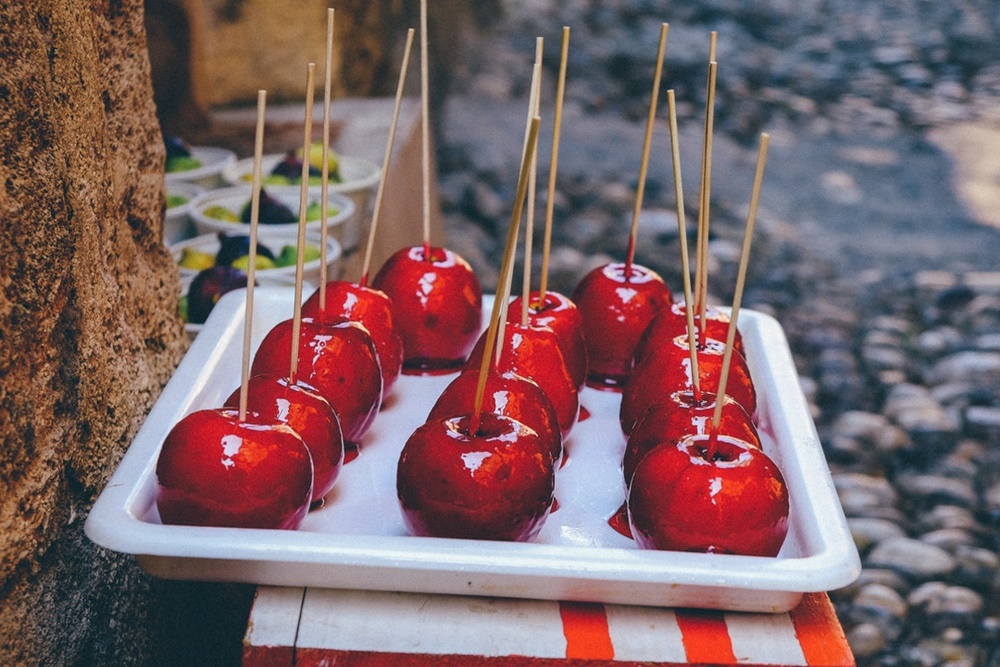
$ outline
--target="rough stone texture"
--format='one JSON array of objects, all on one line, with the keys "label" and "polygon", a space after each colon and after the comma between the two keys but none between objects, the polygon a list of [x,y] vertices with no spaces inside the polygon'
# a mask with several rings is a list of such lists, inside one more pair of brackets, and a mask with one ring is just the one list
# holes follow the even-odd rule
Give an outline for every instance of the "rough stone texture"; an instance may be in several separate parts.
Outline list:
[{"label": "rough stone texture", "polygon": [[151,642],[141,624],[147,621],[149,586],[128,559],[96,548],[81,533],[86,512],[119,460],[183,352],[186,340],[176,314],[178,284],[171,260],[161,243],[164,203],[162,165],[164,154],[153,103],[141,1],[42,0],[30,3],[0,0],[0,249],[0,437],[0,636],[0,664],[120,664],[141,660]]}]

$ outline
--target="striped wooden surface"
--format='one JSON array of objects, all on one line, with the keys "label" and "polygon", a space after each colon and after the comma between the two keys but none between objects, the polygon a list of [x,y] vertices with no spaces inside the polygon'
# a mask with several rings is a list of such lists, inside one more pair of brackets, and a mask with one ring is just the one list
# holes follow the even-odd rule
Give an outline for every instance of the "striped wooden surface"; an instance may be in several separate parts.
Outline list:
[{"label": "striped wooden surface", "polygon": [[550,667],[572,665],[578,667],[611,667],[687,665],[791,665],[821,667],[850,667],[855,664],[842,630],[826,594],[806,594],[798,607],[787,614],[752,614],[564,602],[306,588],[260,587],[254,604],[244,642],[244,667],[336,665],[340,667]]}]

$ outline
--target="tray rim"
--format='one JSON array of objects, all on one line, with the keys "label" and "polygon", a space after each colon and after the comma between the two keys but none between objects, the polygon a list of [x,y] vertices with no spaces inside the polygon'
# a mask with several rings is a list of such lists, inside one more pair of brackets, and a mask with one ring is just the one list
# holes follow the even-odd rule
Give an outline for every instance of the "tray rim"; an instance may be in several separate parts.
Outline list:
[{"label": "tray rim", "polygon": [[[825,520],[810,522],[802,536],[814,553],[800,557],[770,558],[523,543],[488,542],[439,538],[338,535],[318,532],[167,526],[142,520],[139,509],[152,501],[143,497],[143,487],[153,474],[165,423],[170,424],[191,411],[195,396],[183,390],[206,382],[225,350],[224,342],[242,339],[245,289],[224,295],[166,386],[85,520],[85,535],[101,547],[137,556],[141,566],[156,576],[185,579],[208,578],[259,584],[302,585],[559,599],[661,606],[692,606],[751,611],[788,611],[803,593],[829,591],[849,584],[861,573],[860,557],[849,532],[811,416],[800,389],[792,358],[781,325],[769,315],[747,309],[740,310],[740,326],[771,342],[750,358],[751,369],[765,367],[784,369],[785,374],[768,380],[797,383],[782,399],[793,403],[784,410],[791,418],[761,425],[796,445],[781,461],[787,482],[799,505],[826,513]],[[258,300],[289,299],[291,288],[262,286],[254,291]]]}]

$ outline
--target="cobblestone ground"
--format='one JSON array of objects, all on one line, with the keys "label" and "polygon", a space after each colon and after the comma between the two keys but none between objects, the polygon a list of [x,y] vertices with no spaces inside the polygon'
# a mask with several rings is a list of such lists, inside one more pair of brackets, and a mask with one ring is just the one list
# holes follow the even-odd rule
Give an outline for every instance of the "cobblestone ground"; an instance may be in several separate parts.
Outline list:
[{"label": "cobblestone ground", "polygon": [[[676,89],[688,220],[696,219],[709,31],[718,31],[718,72],[712,176],[712,293],[723,304],[731,299],[759,132],[768,131],[772,139],[744,305],[774,314],[785,328],[864,567],[860,581],[831,595],[860,665],[1000,665],[1000,353],[1000,239],[995,229],[997,192],[991,156],[1000,152],[1000,12],[991,1],[798,2],[722,0],[672,3],[665,15],[660,2],[508,0],[505,17],[462,56],[440,123],[441,187],[453,247],[470,260],[491,290],[515,184],[536,35],[544,37],[543,115],[549,110],[539,161],[547,166],[561,26],[572,28],[550,277],[552,288],[568,293],[586,270],[623,256],[630,222],[660,22],[670,22],[663,87]],[[665,107],[660,107],[636,257],[679,287],[678,245]]]}]

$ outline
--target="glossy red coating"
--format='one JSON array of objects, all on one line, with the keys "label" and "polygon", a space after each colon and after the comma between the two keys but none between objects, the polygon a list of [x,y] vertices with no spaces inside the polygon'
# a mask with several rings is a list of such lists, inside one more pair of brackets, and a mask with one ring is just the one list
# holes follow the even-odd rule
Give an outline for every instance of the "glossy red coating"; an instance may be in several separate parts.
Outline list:
[{"label": "glossy red coating", "polygon": [[[323,324],[310,318],[302,318],[298,346],[298,373],[296,379],[314,388],[330,403],[339,416],[345,444],[358,444],[371,425],[381,407],[382,379],[378,355],[371,337],[363,326],[355,322],[345,321],[329,324]],[[262,341],[254,357],[251,369],[253,375],[266,373],[289,374],[293,320],[284,320],[271,329]]]},{"label": "glossy red coating", "polygon": [[179,421],[166,436],[156,463],[156,504],[163,524],[250,528],[296,529],[308,511],[312,493],[313,467],[309,452],[301,437],[287,425],[278,423],[262,424],[239,420],[239,411],[231,409],[207,409],[191,413]]},{"label": "glossy red coating", "polygon": [[[314,467],[312,502],[320,500],[332,489],[344,463],[345,448],[339,418],[330,404],[314,389],[301,383],[292,384],[286,376],[271,374],[263,374],[250,377],[247,384],[247,419],[254,422],[267,423],[279,422],[287,424],[300,435],[310,452]],[[239,409],[241,389],[237,388],[225,402],[225,407]]]},{"label": "glossy red coating", "polygon": [[[547,445],[558,467],[563,455],[562,437],[555,408],[543,390],[533,381],[511,372],[501,374],[490,371],[485,386],[482,410],[512,418],[532,428]],[[471,414],[473,407],[480,374],[478,369],[463,371],[447,386],[429,412],[428,421],[458,415]]]},{"label": "glossy red coating", "polygon": [[[708,433],[716,407],[715,395],[703,392],[700,400],[696,400],[692,391],[679,391],[670,395],[666,401],[650,406],[631,431],[627,439],[623,462],[623,473],[625,484],[629,484],[639,461],[650,451],[660,444],[677,443],[689,436]],[[720,419],[719,433],[740,439],[757,448],[761,447],[758,431],[748,414],[732,397],[726,395]]]},{"label": "glossy red coating", "polygon": [[302,304],[301,317],[310,317],[321,322],[334,322],[342,318],[357,322],[366,328],[371,336],[379,355],[382,378],[382,401],[388,397],[401,371],[403,360],[403,344],[402,339],[394,324],[391,299],[379,289],[361,286],[356,283],[336,280],[327,282],[325,312],[320,313],[320,293],[318,289]]},{"label": "glossy red coating", "polygon": [[400,249],[385,262],[372,281],[372,286],[388,295],[393,305],[394,324],[402,339],[404,354],[403,363],[404,373],[461,368],[482,329],[482,289],[470,265],[453,251],[439,247],[430,247],[430,258],[426,257],[423,245]]},{"label": "glossy red coating", "polygon": [[[647,354],[654,353],[660,347],[677,337],[689,333],[685,306],[684,302],[674,302],[670,308],[659,311],[647,327],[639,341],[633,356],[633,366],[640,362]],[[706,324],[701,333],[707,338],[725,342],[727,339],[730,319],[728,315],[716,308],[709,306],[706,310]],[[733,348],[745,357],[745,352],[741,334],[737,330]],[[700,313],[695,312],[694,317],[694,324],[696,328],[700,326]]]},{"label": "glossy red coating", "polygon": [[613,388],[624,386],[629,378],[635,348],[649,323],[658,311],[672,304],[672,294],[660,276],[650,269],[634,264],[627,276],[625,265],[621,263],[611,263],[590,272],[578,283],[571,296],[581,313],[584,323],[584,334],[588,355],[588,383],[596,387]]},{"label": "glossy red coating", "polygon": [[[498,343],[501,349],[500,359],[492,368],[501,373],[512,372],[534,381],[548,397],[555,409],[563,440],[567,438],[578,420],[580,410],[579,393],[575,384],[567,371],[557,335],[550,328],[514,323],[506,323],[503,340]],[[480,369],[486,335],[485,331],[475,346],[465,367],[468,371]]]},{"label": "glossy red coating", "polygon": [[637,466],[628,495],[629,520],[633,536],[640,547],[652,549],[761,556],[776,556],[783,544],[788,528],[789,500],[783,477],[776,464],[760,450],[735,438],[724,436],[718,438],[715,457],[706,457],[709,435],[690,436],[677,444],[665,444],[648,453]]},{"label": "glossy red coating", "polygon": [[[585,384],[587,376],[587,350],[584,335],[584,326],[583,317],[576,305],[565,295],[551,291],[546,291],[544,302],[540,301],[539,291],[532,291],[529,296],[528,318],[530,324],[549,327],[557,334],[567,368],[578,389],[582,389]],[[518,296],[508,306],[507,321],[520,322],[523,308],[523,297]]]},{"label": "glossy red coating", "polygon": [[483,413],[475,434],[469,434],[469,416],[459,416],[433,420],[417,428],[404,445],[397,468],[397,490],[405,525],[415,535],[489,540],[528,541],[535,537],[542,527],[552,505],[555,473],[551,453],[535,432],[523,424],[504,416]]},{"label": "glossy red coating", "polygon": [[[674,392],[693,389],[690,351],[686,335],[676,337],[671,344],[662,346],[656,354],[649,355],[633,369],[631,380],[623,390],[620,412],[620,422],[624,433],[629,434],[637,421],[650,406],[662,402]],[[733,354],[725,393],[742,406],[752,418],[756,413],[756,391],[746,362],[741,355]],[[704,392],[717,393],[724,353],[724,344],[710,338],[697,352],[700,389]]]}]

